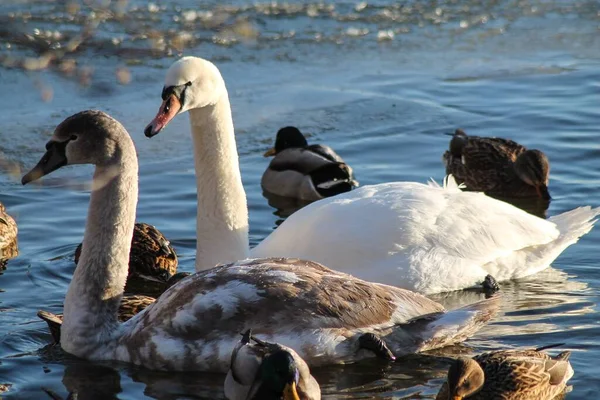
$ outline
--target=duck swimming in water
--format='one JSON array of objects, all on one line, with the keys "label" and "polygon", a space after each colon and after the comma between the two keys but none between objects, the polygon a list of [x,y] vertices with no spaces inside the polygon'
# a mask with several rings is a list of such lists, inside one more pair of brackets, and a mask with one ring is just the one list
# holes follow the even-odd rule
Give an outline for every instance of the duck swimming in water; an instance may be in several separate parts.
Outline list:
[{"label": "duck swimming in water", "polygon": [[282,197],[296,198],[302,200],[313,201],[350,191],[358,186],[358,182],[354,179],[352,170],[331,147],[320,144],[309,145],[305,137],[296,127],[289,126],[280,129],[276,136],[275,146],[265,153],[265,157],[274,156],[261,180],[261,185],[264,191]]},{"label": "duck swimming in water", "polygon": [[446,174],[452,174],[457,182],[465,185],[465,190],[483,192],[492,197],[513,198],[536,197],[546,201],[551,199],[548,189],[550,167],[549,162],[544,153],[538,150],[529,150],[514,141],[500,138],[488,137],[468,136],[462,129],[457,129],[452,135],[448,151],[444,152],[443,159],[446,169]]},{"label": "duck swimming in water", "polygon": [[554,357],[547,354],[544,349],[557,346],[553,345],[535,349],[507,350],[487,352],[472,358],[461,357],[454,362],[449,369],[447,379],[437,396],[435,400],[495,400],[550,400],[554,399],[565,390],[568,381],[574,373],[569,361],[570,351],[563,352]]},{"label": "duck swimming in water", "polygon": [[230,400],[276,400],[280,399],[289,400],[321,400],[320,386],[311,374],[307,364],[293,349],[279,344],[264,342],[252,336],[248,329],[232,352],[230,368],[225,381],[224,388],[226,397]]}]

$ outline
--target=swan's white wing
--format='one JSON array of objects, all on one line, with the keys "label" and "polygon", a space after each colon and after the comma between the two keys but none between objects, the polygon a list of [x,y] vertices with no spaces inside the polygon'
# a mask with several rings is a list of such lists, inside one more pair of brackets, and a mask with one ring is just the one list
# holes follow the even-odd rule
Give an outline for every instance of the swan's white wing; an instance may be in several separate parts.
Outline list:
[{"label": "swan's white wing", "polygon": [[499,261],[523,249],[550,243],[560,235],[555,224],[531,215],[513,206],[478,193],[462,192],[450,185],[448,189],[410,182],[398,182],[363,187],[354,191],[316,202],[298,211],[289,218],[251,252],[253,257],[273,256],[296,257],[317,261],[333,269],[342,271],[367,280],[394,285],[426,293],[459,289],[480,283],[488,272],[498,279],[509,279],[519,275],[522,264],[497,266]]}]

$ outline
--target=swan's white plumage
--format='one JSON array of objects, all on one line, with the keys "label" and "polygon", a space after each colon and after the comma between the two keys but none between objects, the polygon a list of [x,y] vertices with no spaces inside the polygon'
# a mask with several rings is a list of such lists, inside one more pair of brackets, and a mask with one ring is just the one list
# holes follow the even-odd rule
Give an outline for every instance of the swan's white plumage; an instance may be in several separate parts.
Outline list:
[{"label": "swan's white plumage", "polygon": [[591,229],[594,217],[599,213],[599,209],[581,208],[546,221],[501,201],[495,200],[480,193],[462,192],[455,185],[447,184],[445,188],[410,182],[398,182],[363,187],[354,191],[316,202],[296,212],[251,252],[253,257],[274,256],[298,257],[317,261],[332,268],[372,281],[390,284],[425,293],[462,289],[480,283],[488,273],[499,280],[506,280],[530,275],[548,266],[565,248]]}]

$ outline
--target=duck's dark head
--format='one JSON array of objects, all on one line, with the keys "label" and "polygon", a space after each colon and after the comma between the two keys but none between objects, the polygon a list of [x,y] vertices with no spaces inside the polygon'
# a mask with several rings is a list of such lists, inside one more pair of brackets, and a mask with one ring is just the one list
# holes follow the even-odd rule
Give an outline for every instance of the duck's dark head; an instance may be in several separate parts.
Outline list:
[{"label": "duck's dark head", "polygon": [[461,400],[470,396],[480,391],[483,386],[485,379],[484,373],[482,369],[476,361],[470,358],[460,357],[449,368],[447,377],[448,391],[448,400]]},{"label": "duck's dark head", "polygon": [[289,126],[280,129],[277,133],[276,137],[275,146],[264,153],[264,157],[273,156],[286,149],[291,148],[303,148],[308,145],[307,141],[303,134],[295,127]]},{"label": "duck's dark head", "polygon": [[549,174],[550,170],[549,162],[544,153],[538,150],[527,150],[518,156],[514,166],[517,176],[524,182],[536,188],[536,191],[539,197],[545,200],[550,200],[551,198],[548,189]]},{"label": "duck's dark head", "polygon": [[294,358],[292,354],[284,349],[280,349],[266,355],[263,360],[256,378],[260,382],[260,386],[252,398],[256,400],[273,400],[277,399],[292,400],[301,400],[298,391],[298,385],[300,378],[300,374]]},{"label": "duck's dark head", "polygon": [[466,133],[461,129],[456,129],[454,133],[445,133],[448,135],[452,136],[449,146],[449,150],[452,155],[456,157],[461,157],[464,146],[468,143],[468,137]]}]

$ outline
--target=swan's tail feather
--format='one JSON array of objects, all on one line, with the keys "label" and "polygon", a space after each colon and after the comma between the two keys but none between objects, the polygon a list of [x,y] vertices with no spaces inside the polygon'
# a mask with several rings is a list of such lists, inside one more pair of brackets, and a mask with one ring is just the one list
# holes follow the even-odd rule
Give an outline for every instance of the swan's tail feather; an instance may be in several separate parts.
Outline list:
[{"label": "swan's tail feather", "polygon": [[438,188],[442,188],[446,190],[454,191],[467,188],[466,187],[463,182],[459,185],[452,174],[449,174],[444,177],[443,182],[443,186],[442,186],[432,178],[428,181],[428,185],[431,187]]},{"label": "swan's tail feather", "polygon": [[428,186],[435,188],[442,188],[438,182],[432,177],[431,176],[428,182],[427,181]]},{"label": "swan's tail feather", "polygon": [[600,214],[600,207],[594,208],[588,206],[584,206],[549,218],[549,220],[557,225],[560,235],[557,241],[561,241],[565,247],[574,243],[582,236],[590,232]]},{"label": "swan's tail feather", "polygon": [[500,295],[495,295],[490,298],[457,309],[415,320],[392,333],[386,338],[386,342],[391,343],[394,355],[398,356],[440,348],[462,342],[472,336],[494,317],[499,310],[500,302]]}]

